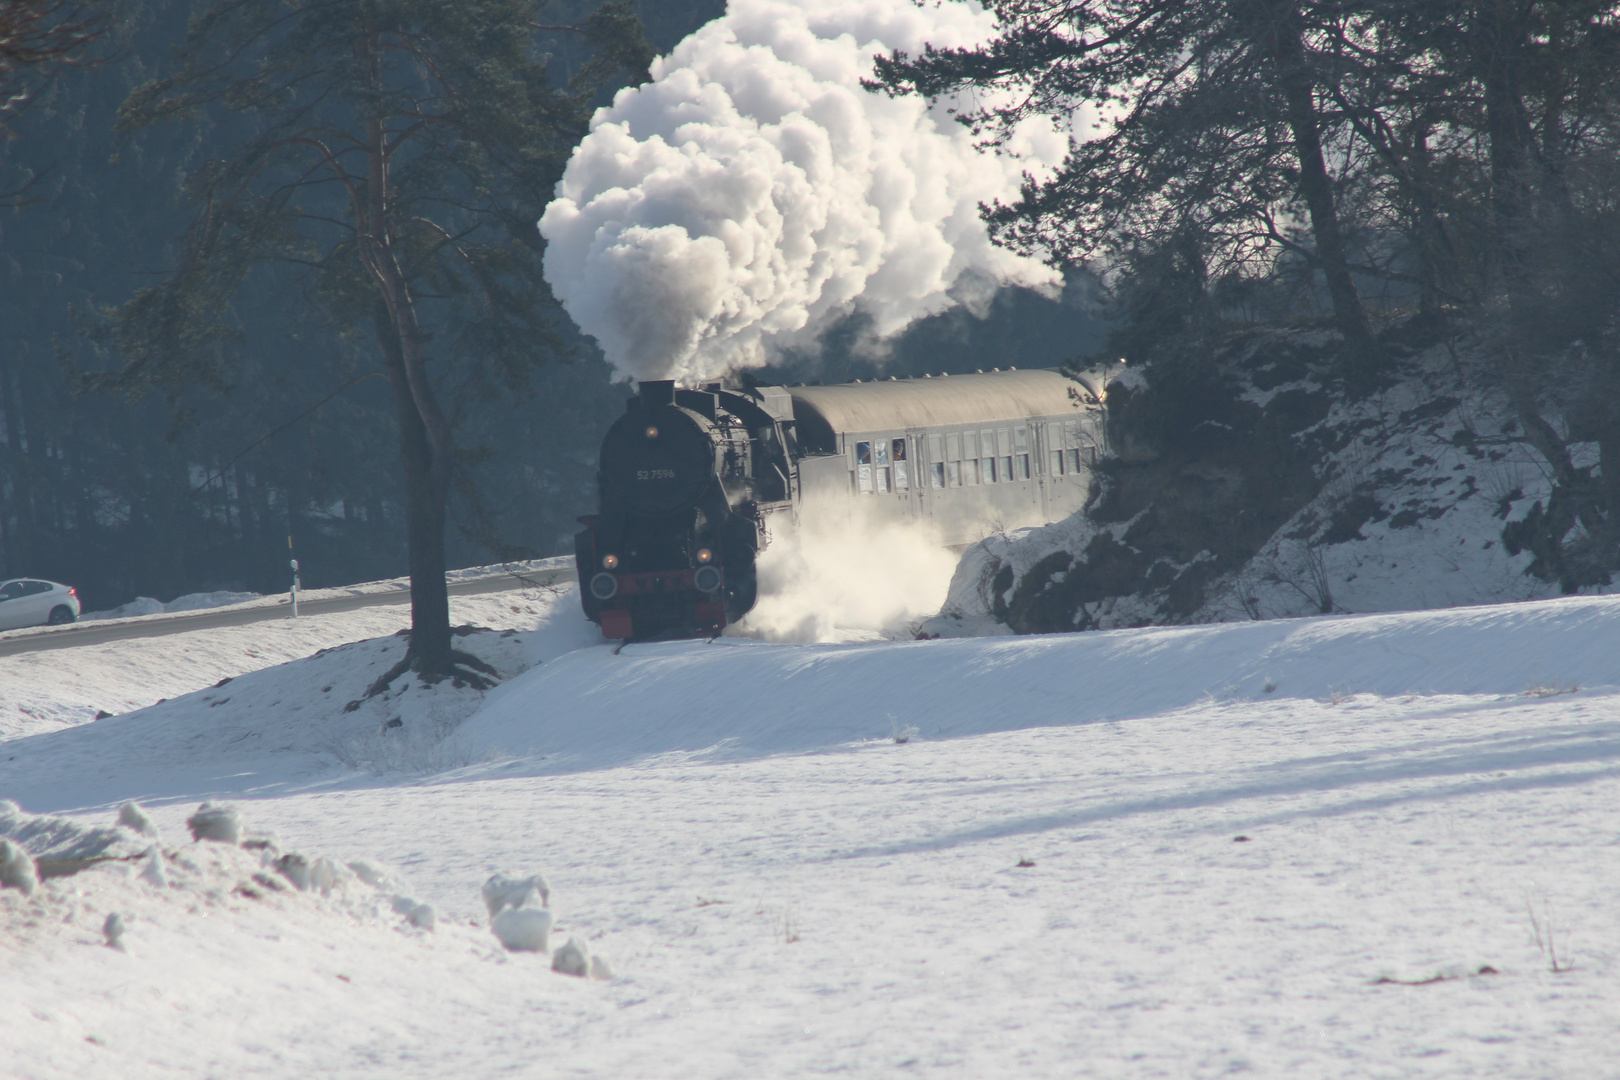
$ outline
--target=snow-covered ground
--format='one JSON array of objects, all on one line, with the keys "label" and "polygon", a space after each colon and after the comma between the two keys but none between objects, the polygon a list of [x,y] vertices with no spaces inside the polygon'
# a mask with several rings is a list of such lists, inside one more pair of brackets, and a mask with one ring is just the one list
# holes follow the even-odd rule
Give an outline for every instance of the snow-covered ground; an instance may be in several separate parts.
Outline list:
[{"label": "snow-covered ground", "polygon": [[[383,634],[366,611],[335,617],[323,643],[212,636],[209,671],[239,668],[233,681],[90,724],[37,726],[0,743],[0,797],[86,825],[111,825],[123,799],[141,799],[162,832],[157,843],[120,830],[116,851],[138,855],[0,894],[0,1075],[27,1077],[567,1075],[614,1077],[890,1076],[1605,1076],[1620,1055],[1620,680],[1620,600],[1594,597],[1454,610],[1014,638],[800,645],[734,640],[612,647],[595,643],[570,594],[529,598],[507,623],[541,628],[458,639],[510,678],[491,693],[408,682],[366,701],[361,688],[396,659],[402,640],[387,636],[256,671],[266,653]],[[615,968],[610,982],[555,975],[546,956],[501,948],[479,890],[493,873],[549,879],[553,946],[577,936]],[[117,645],[82,670],[79,694],[135,700],[156,668],[182,668],[202,645],[177,636]],[[192,842],[183,822],[204,800],[235,803],[249,828],[276,833],[274,849]],[[294,889],[273,858],[290,851],[339,869],[327,892]],[[373,885],[341,868],[367,858],[387,873]],[[122,948],[108,947],[102,925],[119,912]],[[408,920],[425,903],[438,914],[431,931]],[[0,659],[7,683],[22,656]]]},{"label": "snow-covered ground", "polygon": [[[120,714],[208,686],[221,679],[308,656],[315,651],[363,639],[396,633],[409,625],[409,605],[391,605],[335,615],[312,614],[245,625],[177,633],[172,635],[0,657],[0,740],[85,722],[101,713]],[[550,609],[552,592],[539,588],[450,597],[452,624],[531,629],[540,613]],[[184,619],[166,612],[188,612],[211,606],[198,600],[241,595],[215,593],[184,596],[151,612],[140,608],[133,614],[100,613],[106,618]],[[395,591],[408,586],[403,578],[302,593],[306,600]],[[452,582],[503,572],[501,567],[483,567],[451,572]],[[273,606],[287,598],[270,596],[230,602],[223,606]],[[555,559],[525,565],[526,569],[551,569]]]}]

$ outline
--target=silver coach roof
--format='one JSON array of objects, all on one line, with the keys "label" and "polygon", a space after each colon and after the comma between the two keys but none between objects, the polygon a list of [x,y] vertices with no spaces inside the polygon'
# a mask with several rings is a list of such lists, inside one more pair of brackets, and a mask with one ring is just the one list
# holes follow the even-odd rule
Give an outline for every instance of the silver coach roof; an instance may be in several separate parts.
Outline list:
[{"label": "silver coach roof", "polygon": [[837,432],[868,432],[1009,421],[1066,414],[1082,410],[1087,390],[1095,397],[1107,378],[1101,371],[1083,373],[1080,384],[1058,372],[1046,370],[1011,371],[824,386],[788,387],[797,416],[808,410]]}]

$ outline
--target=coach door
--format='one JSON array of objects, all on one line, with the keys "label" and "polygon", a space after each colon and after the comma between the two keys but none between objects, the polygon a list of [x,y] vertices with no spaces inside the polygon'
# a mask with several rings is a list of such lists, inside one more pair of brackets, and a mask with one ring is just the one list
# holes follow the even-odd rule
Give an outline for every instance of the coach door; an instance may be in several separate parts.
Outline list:
[{"label": "coach door", "polygon": [[923,431],[914,429],[908,431],[904,441],[910,466],[911,499],[909,504],[911,517],[916,520],[931,520],[933,502],[929,485],[931,461],[927,454],[927,440]]}]

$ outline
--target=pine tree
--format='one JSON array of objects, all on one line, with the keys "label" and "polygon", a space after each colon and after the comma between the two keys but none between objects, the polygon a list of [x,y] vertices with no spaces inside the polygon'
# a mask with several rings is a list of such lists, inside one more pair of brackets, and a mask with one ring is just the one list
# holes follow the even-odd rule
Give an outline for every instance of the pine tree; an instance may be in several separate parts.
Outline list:
[{"label": "pine tree", "polygon": [[450,378],[482,377],[517,387],[554,341],[534,224],[574,143],[585,133],[592,95],[623,71],[640,77],[651,57],[625,5],[607,4],[573,28],[596,52],[565,89],[555,86],[535,42],[537,11],[527,0],[225,0],[196,16],[175,72],[133,91],[120,113],[126,130],[199,115],[233,138],[232,151],[193,170],[188,189],[198,208],[171,274],[162,284],[140,291],[115,313],[108,337],[125,363],[86,380],[93,389],[129,394],[227,386],[237,357],[230,303],[262,265],[287,262],[306,270],[289,299],[357,346],[366,333],[375,365],[391,387],[400,442],[412,600],[411,645],[405,662],[427,678],[480,678],[452,647],[445,576],[445,517],[452,487],[467,465],[442,398]]},{"label": "pine tree", "polygon": [[[876,84],[894,93],[918,93],[931,98],[988,89],[990,104],[960,116],[995,146],[1010,143],[1024,120],[1044,115],[1065,128],[1080,114],[1100,119],[1095,137],[1077,139],[1067,160],[1050,178],[1029,178],[1018,201],[989,208],[986,216],[999,242],[1065,265],[1112,261],[1127,249],[1164,249],[1193,242],[1209,256],[1208,277],[1272,275],[1279,255],[1304,258],[1321,270],[1346,347],[1345,375],[1354,386],[1368,387],[1382,361],[1355,283],[1337,193],[1344,180],[1329,168],[1330,149],[1342,149],[1343,119],[1322,109],[1338,71],[1322,44],[1333,40],[1346,13],[1343,5],[1275,0],[1233,4],[1211,0],[1002,0],[988,4],[999,18],[999,33],[984,46],[878,58]],[[1309,222],[1308,236],[1291,223],[1298,218]]]}]

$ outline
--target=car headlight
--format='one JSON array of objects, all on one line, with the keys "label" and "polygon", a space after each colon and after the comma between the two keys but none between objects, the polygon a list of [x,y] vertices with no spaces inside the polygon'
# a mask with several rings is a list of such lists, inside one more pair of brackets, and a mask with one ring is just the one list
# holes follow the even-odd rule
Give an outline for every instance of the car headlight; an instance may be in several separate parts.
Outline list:
[{"label": "car headlight", "polygon": [[592,595],[599,600],[608,600],[614,597],[618,590],[618,583],[615,575],[605,572],[600,572],[591,579],[590,588]]},{"label": "car headlight", "polygon": [[694,585],[700,592],[713,593],[720,588],[722,581],[720,569],[712,565],[705,565],[697,570],[694,576]]}]

